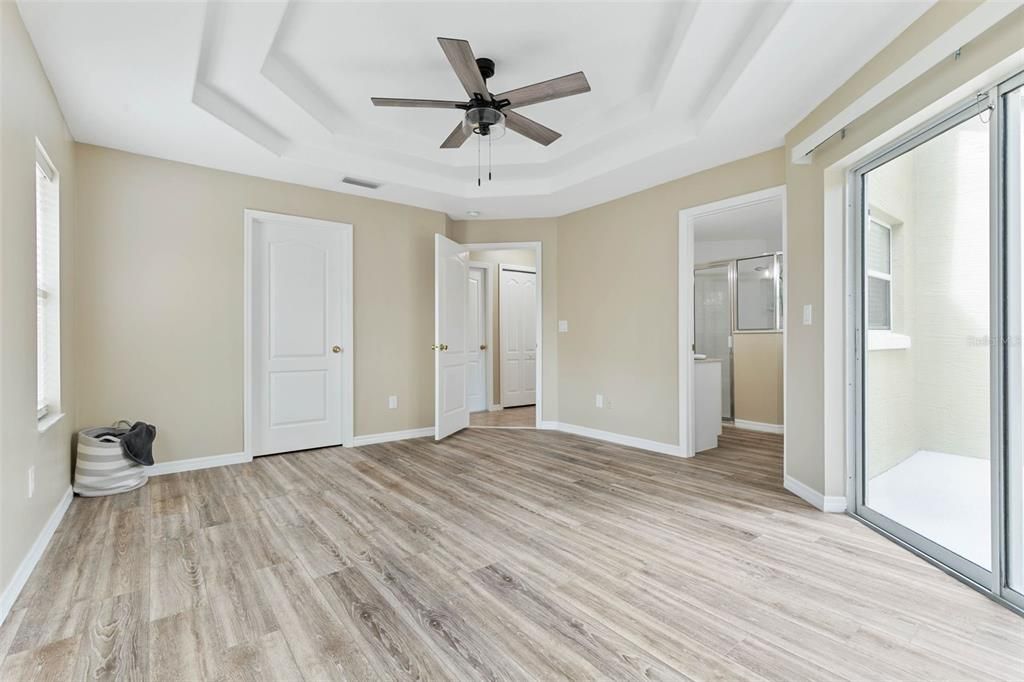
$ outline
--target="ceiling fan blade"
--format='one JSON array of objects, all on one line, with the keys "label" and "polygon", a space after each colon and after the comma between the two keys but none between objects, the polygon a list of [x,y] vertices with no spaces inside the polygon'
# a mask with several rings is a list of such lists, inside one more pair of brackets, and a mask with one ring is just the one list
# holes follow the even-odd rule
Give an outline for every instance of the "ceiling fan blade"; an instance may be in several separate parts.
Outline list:
[{"label": "ceiling fan blade", "polygon": [[592,89],[582,71],[515,89],[495,96],[497,100],[508,99],[510,103],[509,107],[514,108],[588,92]]},{"label": "ceiling fan blade", "polygon": [[507,128],[512,130],[542,145],[547,146],[561,137],[561,134],[548,128],[533,120],[512,111],[505,111]]},{"label": "ceiling fan blade", "polygon": [[443,149],[451,149],[460,148],[472,133],[466,131],[461,121],[440,146]]},{"label": "ceiling fan blade", "polygon": [[486,83],[477,65],[474,54],[468,42],[464,40],[438,37],[438,41],[467,93],[471,98],[478,94],[486,98],[488,94]]},{"label": "ceiling fan blade", "polygon": [[394,107],[429,108],[451,109],[458,108],[466,104],[463,102],[440,100],[393,98],[392,98],[371,97],[371,101],[375,106]]}]

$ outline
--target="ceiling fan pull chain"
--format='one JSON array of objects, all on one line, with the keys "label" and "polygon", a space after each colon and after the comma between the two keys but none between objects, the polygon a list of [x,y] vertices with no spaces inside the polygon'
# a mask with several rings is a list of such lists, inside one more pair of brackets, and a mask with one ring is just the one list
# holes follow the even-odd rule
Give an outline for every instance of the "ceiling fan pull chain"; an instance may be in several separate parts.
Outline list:
[{"label": "ceiling fan pull chain", "polygon": [[492,149],[491,141],[491,137],[492,136],[488,135],[488,178],[490,182],[492,179],[492,162],[491,147]]},{"label": "ceiling fan pull chain", "polygon": [[477,138],[478,146],[478,187],[482,186],[481,185],[481,148],[480,137],[478,134]]}]

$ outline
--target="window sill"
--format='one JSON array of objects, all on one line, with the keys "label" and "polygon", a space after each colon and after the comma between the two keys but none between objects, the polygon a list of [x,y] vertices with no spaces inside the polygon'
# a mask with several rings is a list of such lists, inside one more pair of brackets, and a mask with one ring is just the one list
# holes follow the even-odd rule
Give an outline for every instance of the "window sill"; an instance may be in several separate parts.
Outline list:
[{"label": "window sill", "polygon": [[62,412],[52,414],[48,414],[44,416],[37,421],[37,428],[39,433],[41,434],[46,432],[60,421],[66,415]]},{"label": "window sill", "polygon": [[892,332],[887,330],[875,330],[869,331],[868,338],[868,351],[893,350],[898,350],[909,349],[911,346],[911,340],[909,336]]}]

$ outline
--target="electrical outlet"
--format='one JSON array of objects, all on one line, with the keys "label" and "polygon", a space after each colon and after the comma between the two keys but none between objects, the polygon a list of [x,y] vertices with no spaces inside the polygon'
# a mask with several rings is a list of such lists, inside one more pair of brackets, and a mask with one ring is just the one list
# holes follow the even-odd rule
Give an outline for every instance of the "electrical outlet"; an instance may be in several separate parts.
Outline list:
[{"label": "electrical outlet", "polygon": [[802,318],[803,325],[812,325],[813,321],[813,308],[811,304],[805,304],[803,307],[803,320]]},{"label": "electrical outlet", "polygon": [[397,409],[398,405],[398,396],[394,395],[388,396],[388,409]]},{"label": "electrical outlet", "polygon": [[601,394],[596,394],[595,399],[595,406],[598,408],[604,408],[604,396]]},{"label": "electrical outlet", "polygon": [[28,469],[28,497],[32,498],[34,494],[35,484],[35,467],[33,466]]},{"label": "electrical outlet", "polygon": [[558,320],[558,332],[563,333],[568,332],[568,320]]}]

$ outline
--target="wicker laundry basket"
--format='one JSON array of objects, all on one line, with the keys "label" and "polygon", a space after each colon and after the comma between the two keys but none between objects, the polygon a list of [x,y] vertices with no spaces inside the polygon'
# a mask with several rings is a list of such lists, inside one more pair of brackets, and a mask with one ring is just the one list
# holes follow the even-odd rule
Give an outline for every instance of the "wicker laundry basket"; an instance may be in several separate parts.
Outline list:
[{"label": "wicker laundry basket", "polygon": [[79,431],[73,491],[82,496],[105,496],[129,491],[140,487],[146,483],[148,479],[145,468],[124,455],[119,435],[128,432],[126,428],[97,427]]}]

